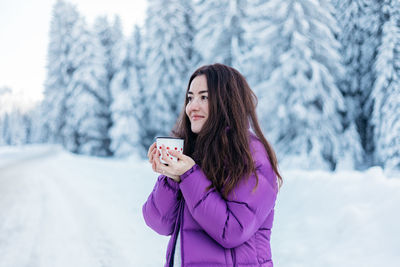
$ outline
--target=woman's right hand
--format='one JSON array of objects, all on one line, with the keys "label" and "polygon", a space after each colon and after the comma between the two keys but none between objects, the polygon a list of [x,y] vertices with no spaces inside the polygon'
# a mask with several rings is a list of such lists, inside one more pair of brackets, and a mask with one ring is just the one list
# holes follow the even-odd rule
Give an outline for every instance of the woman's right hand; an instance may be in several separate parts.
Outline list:
[{"label": "woman's right hand", "polygon": [[[153,171],[159,173],[163,174],[160,170],[159,166],[163,165],[162,164],[160,161],[159,156],[160,158],[161,154],[158,150],[156,144],[157,143],[154,143],[149,147],[147,157],[148,155],[149,161],[152,166]],[[170,175],[166,177],[169,177],[178,182],[180,180],[179,176],[175,175]]]},{"label": "woman's right hand", "polygon": [[[154,165],[154,161],[156,156],[159,156],[159,153],[156,146],[156,142],[155,142],[149,147],[147,156],[148,156],[150,164],[152,164],[153,167]],[[155,171],[154,167],[153,170]]]}]

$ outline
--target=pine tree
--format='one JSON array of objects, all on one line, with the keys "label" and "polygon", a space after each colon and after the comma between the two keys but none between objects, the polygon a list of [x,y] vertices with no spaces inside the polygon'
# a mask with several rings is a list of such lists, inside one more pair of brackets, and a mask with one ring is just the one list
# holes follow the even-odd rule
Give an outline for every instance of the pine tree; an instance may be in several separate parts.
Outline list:
[{"label": "pine tree", "polygon": [[241,57],[247,47],[244,38],[244,29],[243,22],[246,17],[245,9],[246,11],[247,0],[234,0],[230,1],[226,0],[221,1],[195,0],[196,18],[196,27],[197,33],[194,40],[195,47],[202,57],[202,64],[210,64],[218,62],[241,69]]},{"label": "pine tree", "polygon": [[[279,23],[275,23],[274,19],[271,15],[271,5],[273,6],[277,3],[273,1],[253,0],[249,0],[246,9],[246,17],[243,24],[244,30],[244,38],[248,48],[241,60],[243,72],[248,82],[256,91],[258,96],[261,92],[257,92],[257,85],[269,79],[272,72],[279,64],[277,55],[281,54],[289,47],[288,40],[282,38],[280,30],[282,28]],[[281,9],[285,10],[287,7],[287,2],[282,2]],[[274,11],[280,12],[279,9]]]},{"label": "pine tree", "polygon": [[349,109],[345,117],[344,124],[345,128],[355,122],[363,150],[363,164],[359,167],[366,167],[373,164],[374,145],[372,117],[372,102],[368,100],[370,96],[376,76],[374,68],[375,57],[379,45],[381,41],[381,1],[371,0],[345,0],[341,1],[335,0],[336,8],[335,15],[339,24],[338,38],[342,46],[341,52],[346,70],[346,74],[339,88],[344,96],[346,105]]},{"label": "pine tree", "polygon": [[[251,48],[257,56],[262,49],[266,49],[267,58],[273,65],[269,70],[270,74],[266,73],[268,78],[265,83],[260,79],[256,87],[259,98],[259,113],[262,122],[283,161],[283,165],[295,165],[307,168],[324,168],[334,170],[343,158],[348,159],[352,156],[346,156],[345,142],[341,136],[343,130],[339,114],[345,109],[343,97],[337,87],[335,78],[341,75],[343,70],[338,52],[339,44],[334,38],[335,26],[335,21],[331,14],[332,7],[329,2],[324,0],[314,1],[269,1],[263,5],[259,4],[257,8],[268,11],[265,18],[270,24],[265,23],[264,33],[259,33],[263,42]],[[305,161],[304,158],[312,158],[312,161]]]},{"label": "pine tree", "polygon": [[12,145],[12,138],[10,130],[10,120],[9,115],[8,113],[4,113],[3,115],[2,113],[2,124],[1,122],[2,128],[1,134],[2,138],[2,144],[7,145]]},{"label": "pine tree", "polygon": [[32,138],[33,132],[32,134],[33,128],[33,118],[32,118],[30,113],[23,113],[21,116],[21,121],[23,125],[24,134],[23,139],[23,144],[32,144],[33,142]]},{"label": "pine tree", "polygon": [[200,52],[196,49],[195,44],[195,37],[197,33],[197,29],[195,25],[196,21],[196,16],[193,0],[189,0],[185,1],[182,0],[181,2],[183,9],[184,22],[183,26],[185,38],[187,40],[187,44],[185,47],[185,54],[189,62],[189,72],[193,72],[197,68],[198,68],[201,60],[201,56]]},{"label": "pine tree", "polygon": [[44,98],[42,106],[43,115],[41,117],[48,119],[43,124],[43,128],[49,132],[47,141],[61,143],[65,144],[66,140],[62,133],[66,124],[66,116],[67,110],[66,103],[70,97],[70,93],[67,92],[67,88],[75,71],[78,67],[75,60],[71,55],[71,51],[75,45],[75,33],[78,21],[80,16],[75,6],[71,4],[67,3],[62,0],[58,0],[53,7],[50,30],[47,60],[47,76],[45,84]]},{"label": "pine tree", "polygon": [[112,26],[108,21],[107,17],[103,16],[96,19],[94,27],[94,31],[98,38],[102,48],[103,55],[105,62],[104,66],[105,70],[104,89],[105,93],[103,113],[103,117],[106,121],[106,131],[107,137],[104,144],[107,155],[112,155],[112,151],[110,147],[111,143],[111,139],[109,131],[113,124],[111,109],[112,101],[113,101],[111,89],[111,85],[117,72],[121,67],[122,61],[121,54],[121,50],[123,46],[123,38],[121,22],[118,16],[115,17]]},{"label": "pine tree", "polygon": [[388,169],[400,169],[400,2],[392,0],[384,0],[382,7],[382,16],[385,21],[383,27],[382,42],[379,48],[375,66],[375,70],[377,77],[371,96],[371,100],[373,107],[373,113],[374,137],[376,149],[375,152],[375,162],[383,166]]},{"label": "pine tree", "polygon": [[108,134],[109,124],[109,118],[108,120],[110,97],[106,85],[105,57],[101,45],[96,37],[88,28],[83,17],[78,19],[74,33],[74,46],[71,47],[71,56],[74,60],[74,63],[77,67],[67,87],[67,92],[70,96],[66,104],[67,108],[66,117],[67,117],[66,124],[63,134],[66,138],[65,146],[72,152],[83,154],[101,156],[109,156],[109,138]]},{"label": "pine tree", "polygon": [[46,83],[45,97],[42,108],[43,116],[47,116],[48,121],[43,125],[43,129],[48,129],[56,137],[49,141],[61,142],[67,149],[76,153],[104,156],[110,155],[108,130],[110,126],[110,94],[107,90],[106,61],[104,50],[96,37],[88,28],[85,21],[74,6],[59,0],[53,8],[53,17],[51,25],[49,49],[48,54],[48,75]]},{"label": "pine tree", "polygon": [[3,142],[7,145],[22,145],[28,143],[30,137],[30,133],[31,129],[30,120],[21,110],[17,108],[13,108],[13,109],[3,114],[3,133],[2,131],[3,138]]},{"label": "pine tree", "polygon": [[0,114],[0,146],[6,145],[5,144],[5,139],[4,141],[5,131],[5,114]]},{"label": "pine tree", "polygon": [[9,134],[8,129],[9,129],[8,124],[8,116],[6,107],[7,103],[8,97],[12,92],[11,88],[4,86],[5,87],[0,87],[0,145],[7,145],[7,139]]},{"label": "pine tree", "polygon": [[31,143],[46,143],[49,139],[49,130],[48,128],[44,128],[47,124],[46,125],[47,118],[43,116],[42,117],[43,111],[42,112],[43,105],[39,102],[30,110],[25,115],[29,116],[29,117],[31,121],[31,126],[30,139]]},{"label": "pine tree", "polygon": [[[146,97],[145,91],[145,84],[147,79],[146,70],[146,49],[143,36],[142,29],[136,25],[134,30],[133,37],[131,41],[132,48],[131,51],[133,54],[133,66],[135,74],[137,84],[138,88],[138,93],[135,97],[134,103],[135,109],[134,116],[139,124],[147,123],[143,119],[144,117]],[[137,130],[140,132],[140,129]]]},{"label": "pine tree", "polygon": [[140,29],[136,26],[132,36],[125,44],[122,50],[122,57],[123,59],[120,70],[116,73],[111,85],[111,89],[113,97],[113,103],[111,107],[112,111],[112,116],[114,123],[111,132],[112,142],[111,147],[115,155],[120,156],[125,156],[137,152],[138,138],[138,129],[137,114],[140,98],[140,93],[142,78],[140,74],[142,71],[142,60],[140,57],[141,40]]},{"label": "pine tree", "polygon": [[154,137],[158,135],[169,135],[170,132],[181,110],[188,78],[192,63],[190,52],[192,46],[190,28],[187,23],[188,19],[185,0],[177,0],[169,1],[167,6],[160,0],[151,0],[148,4],[147,18],[145,25],[145,42],[146,46],[145,50],[146,66],[146,89],[143,93],[144,99],[141,112],[142,116],[139,121],[140,129],[139,134],[143,149],[142,152],[147,152],[148,147],[154,142]]}]

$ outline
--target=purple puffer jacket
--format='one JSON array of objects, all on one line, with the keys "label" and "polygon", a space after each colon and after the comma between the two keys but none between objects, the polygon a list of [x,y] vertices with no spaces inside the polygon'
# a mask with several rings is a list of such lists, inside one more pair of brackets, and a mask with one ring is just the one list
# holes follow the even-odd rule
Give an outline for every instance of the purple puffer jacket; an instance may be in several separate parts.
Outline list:
[{"label": "purple puffer jacket", "polygon": [[195,165],[181,176],[181,182],[177,183],[168,177],[160,175],[152,192],[143,207],[143,213],[146,224],[161,235],[172,235],[168,245],[166,266],[173,266],[174,252],[178,231],[180,231],[182,266],[206,266],[210,267],[235,266],[253,267],[258,266],[268,267],[273,266],[271,257],[270,238],[274,215],[274,209],[277,192],[277,183],[276,176],[271,166],[263,144],[252,134],[250,140],[250,148],[255,161],[257,174],[259,179],[257,188],[254,192],[256,181],[254,173],[247,181],[242,181],[230,194],[226,201],[222,198],[220,193],[213,188],[206,190],[211,183],[206,177],[199,166]]}]

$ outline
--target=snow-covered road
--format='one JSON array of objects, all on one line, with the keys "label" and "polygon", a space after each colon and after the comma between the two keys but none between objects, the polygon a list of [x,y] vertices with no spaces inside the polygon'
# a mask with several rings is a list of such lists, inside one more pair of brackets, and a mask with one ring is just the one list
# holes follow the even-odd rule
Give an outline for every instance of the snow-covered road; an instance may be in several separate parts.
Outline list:
[{"label": "snow-covered road", "polygon": [[[152,173],[147,173],[148,182],[142,181],[143,176],[135,178],[136,168],[129,168],[129,165],[102,159],[92,160],[84,157],[80,158],[54,150],[54,153],[39,154],[35,159],[25,159],[18,164],[15,163],[0,169],[0,267],[37,266],[45,267],[68,266],[161,266],[164,258],[164,252],[167,239],[153,234],[143,223],[140,207],[153,186]],[[136,183],[141,185],[137,188]]]},{"label": "snow-covered road", "polygon": [[[157,176],[147,162],[133,158],[123,160],[103,159],[72,155],[58,148],[39,147],[0,148],[0,267],[98,267],[163,266],[167,237],[159,236],[145,225],[141,212],[142,205],[151,191]],[[400,178],[386,178],[378,167],[364,172],[351,171],[336,173],[313,171],[288,170],[283,172],[284,184],[278,196],[272,239],[273,258],[276,267],[398,267],[400,260],[400,215],[398,211],[400,204]]]}]

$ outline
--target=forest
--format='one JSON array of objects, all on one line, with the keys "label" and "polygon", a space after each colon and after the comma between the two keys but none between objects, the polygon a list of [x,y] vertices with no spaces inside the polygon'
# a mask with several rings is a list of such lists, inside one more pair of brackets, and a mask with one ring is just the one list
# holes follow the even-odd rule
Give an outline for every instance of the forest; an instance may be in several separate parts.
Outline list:
[{"label": "forest", "polygon": [[[362,170],[376,165],[386,169],[400,169],[400,2],[396,0],[236,0],[232,1],[186,0],[149,0],[146,20],[143,26],[136,25],[130,36],[124,36],[120,17],[99,16],[93,24],[88,24],[76,5],[63,0],[58,0],[53,7],[47,54],[47,72],[43,101],[29,111],[13,110],[0,113],[0,146],[9,146],[42,143],[59,144],[73,153],[102,157],[125,157],[136,153],[144,157],[155,136],[169,134],[183,108],[185,93],[191,73],[200,66],[217,62],[233,66],[243,74],[258,98],[257,113],[265,135],[274,148],[282,168],[322,169],[326,170],[353,169]],[[10,88],[0,88],[0,99],[9,93]]]}]

